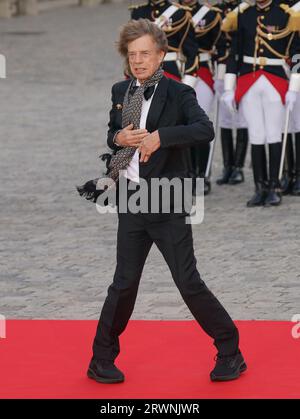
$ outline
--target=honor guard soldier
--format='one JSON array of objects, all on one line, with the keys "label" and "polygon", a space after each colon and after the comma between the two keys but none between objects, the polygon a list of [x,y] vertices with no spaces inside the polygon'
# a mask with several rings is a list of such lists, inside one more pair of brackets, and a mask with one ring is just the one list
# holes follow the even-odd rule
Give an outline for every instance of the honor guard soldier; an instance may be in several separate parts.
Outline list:
[{"label": "honor guard soldier", "polygon": [[[198,81],[195,87],[198,103],[208,115],[211,111],[214,98],[214,88],[212,55],[215,49],[215,45],[221,34],[221,25],[222,21],[221,14],[221,10],[211,6],[206,3],[202,4],[197,0],[181,0],[181,4],[190,7],[192,16],[191,21],[194,28],[198,49],[199,67],[197,73]],[[205,178],[205,173],[208,172],[207,167],[209,158],[210,144],[191,149],[194,171],[197,177],[204,177],[204,190],[205,194],[209,194],[211,187],[209,177]]]},{"label": "honor guard soldier", "polygon": [[198,59],[198,46],[194,38],[194,33],[190,18],[191,20],[190,8],[165,0],[150,0],[146,3],[129,7],[131,14],[131,19],[136,20],[144,18],[154,22],[165,31],[168,41],[168,51],[164,59],[163,68],[166,76],[185,83],[194,87],[197,81]]},{"label": "honor guard soldier", "polygon": [[[223,158],[223,172],[216,182],[219,185],[228,184],[235,185],[244,181],[243,169],[247,152],[248,140],[248,133],[247,124],[240,107],[236,113],[232,114],[224,102],[220,101],[219,108],[219,119],[218,124],[220,128],[222,152]],[[215,57],[217,65],[216,78],[214,86],[216,92],[220,97],[224,91],[224,77],[226,69],[226,63],[230,53],[233,32],[229,31],[222,31],[216,46],[216,55]],[[217,5],[218,9],[221,9],[223,22],[225,22],[227,14],[231,12],[238,13],[239,2],[236,0],[227,0],[222,3]],[[236,143],[234,148],[234,133],[236,129]]]},{"label": "honor guard soldier", "polygon": [[[290,130],[291,133],[288,134],[286,147],[285,160],[285,164],[284,169],[283,176],[281,180],[281,188],[283,194],[291,194],[295,196],[300,196],[300,116],[300,93],[298,93],[295,105],[291,113]],[[300,12],[300,1],[298,0],[297,1],[287,2],[287,3],[291,8],[294,12]],[[300,60],[300,56],[295,58],[295,62],[290,63],[292,66],[297,64]],[[293,134],[295,138],[295,155],[294,153],[293,138]]]},{"label": "honor guard soldier", "polygon": [[[222,99],[230,109],[234,112],[235,102],[241,106],[248,125],[251,148],[252,164],[255,186],[255,194],[247,203],[247,207],[280,205],[281,201],[279,178],[279,171],[281,156],[281,140],[285,117],[285,109],[292,111],[300,88],[300,70],[295,65],[291,74],[287,61],[300,52],[299,32],[300,28],[300,14],[286,5],[273,0],[256,0],[255,5],[240,7],[239,14],[227,14],[228,30],[236,30],[233,41],[224,81],[224,92]],[[269,147],[269,177],[267,173],[267,168],[265,148],[266,142]]]}]

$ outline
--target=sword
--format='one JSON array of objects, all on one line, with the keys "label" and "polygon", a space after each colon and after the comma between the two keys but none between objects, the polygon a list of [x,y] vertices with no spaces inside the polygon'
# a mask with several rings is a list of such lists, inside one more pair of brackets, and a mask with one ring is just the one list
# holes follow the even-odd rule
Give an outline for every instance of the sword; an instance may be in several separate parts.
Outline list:
[{"label": "sword", "polygon": [[290,115],[290,108],[288,107],[286,111],[285,123],[283,139],[282,144],[281,158],[280,163],[279,174],[278,179],[281,180],[283,172],[284,163],[285,157],[286,144],[287,142],[288,130]]},{"label": "sword", "polygon": [[211,169],[213,157],[215,146],[216,140],[218,136],[218,132],[219,108],[219,96],[220,95],[216,94],[216,98],[215,111],[213,124],[215,128],[215,137],[211,143],[210,141],[210,146],[208,160],[205,173],[205,178],[209,178],[211,173]]}]

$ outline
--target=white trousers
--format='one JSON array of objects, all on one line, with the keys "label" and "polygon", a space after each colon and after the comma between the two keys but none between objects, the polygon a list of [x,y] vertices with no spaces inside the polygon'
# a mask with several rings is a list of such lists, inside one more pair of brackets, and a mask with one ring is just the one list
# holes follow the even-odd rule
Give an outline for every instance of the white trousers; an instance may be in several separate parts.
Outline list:
[{"label": "white trousers", "polygon": [[290,132],[295,133],[300,132],[300,91],[297,96],[297,99],[290,117]]},{"label": "white trousers", "polygon": [[220,100],[219,103],[219,128],[234,129],[247,128],[247,123],[243,114],[242,108],[239,105],[238,111],[233,114],[222,100]]},{"label": "white trousers", "polygon": [[250,143],[258,145],[268,143],[267,144],[281,142],[285,116],[285,107],[282,103],[280,95],[268,79],[263,75],[259,77],[242,98],[240,105],[248,126]]},{"label": "white trousers", "polygon": [[199,77],[196,86],[194,87],[197,97],[198,104],[199,104],[201,108],[205,111],[205,113],[209,115],[212,110],[213,101],[214,99],[214,94],[210,87],[201,79]]}]

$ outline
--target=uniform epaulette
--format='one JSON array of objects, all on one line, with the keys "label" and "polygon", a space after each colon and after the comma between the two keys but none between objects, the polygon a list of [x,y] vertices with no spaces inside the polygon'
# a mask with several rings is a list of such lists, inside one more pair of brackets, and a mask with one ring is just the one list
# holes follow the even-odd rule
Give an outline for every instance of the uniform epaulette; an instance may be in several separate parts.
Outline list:
[{"label": "uniform epaulette", "polygon": [[235,9],[237,14],[239,13],[241,14],[245,12],[248,8],[253,7],[253,5],[252,5],[246,1],[245,1],[240,4],[240,5],[235,8],[237,9]]},{"label": "uniform epaulette", "polygon": [[293,32],[295,32],[300,31],[300,11],[297,11],[290,7],[286,4],[282,3],[281,5],[280,3],[280,8],[284,10],[286,13],[290,15],[289,20],[286,28]]},{"label": "uniform epaulette", "polygon": [[133,5],[128,6],[128,10],[137,9],[144,6],[148,5],[147,1],[146,3],[139,4]]},{"label": "uniform epaulette", "polygon": [[223,20],[222,27],[221,26],[222,31],[227,32],[229,32],[236,31],[238,26],[238,14],[242,14],[247,9],[252,6],[249,3],[243,2],[238,6],[233,10],[234,11],[229,12]]}]

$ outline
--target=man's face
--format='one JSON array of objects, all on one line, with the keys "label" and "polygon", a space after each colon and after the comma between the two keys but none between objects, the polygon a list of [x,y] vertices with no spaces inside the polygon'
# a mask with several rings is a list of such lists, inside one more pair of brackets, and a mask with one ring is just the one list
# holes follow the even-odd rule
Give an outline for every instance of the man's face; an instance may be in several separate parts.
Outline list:
[{"label": "man's face", "polygon": [[157,45],[153,39],[150,35],[144,35],[128,44],[128,60],[132,74],[136,78],[142,83],[146,80],[150,78],[159,67],[162,61],[164,56],[164,52],[158,49]]}]

